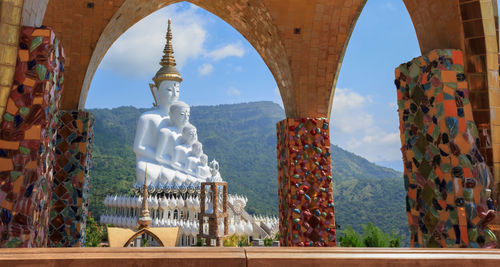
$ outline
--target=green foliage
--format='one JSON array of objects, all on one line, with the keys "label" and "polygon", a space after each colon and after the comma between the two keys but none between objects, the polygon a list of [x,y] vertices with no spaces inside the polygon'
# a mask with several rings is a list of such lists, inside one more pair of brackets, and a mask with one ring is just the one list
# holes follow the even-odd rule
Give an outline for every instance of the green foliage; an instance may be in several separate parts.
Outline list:
[{"label": "green foliage", "polygon": [[251,246],[251,243],[249,241],[247,236],[245,235],[241,236],[240,235],[238,242],[238,247],[246,247]]},{"label": "green foliage", "polygon": [[87,219],[86,223],[85,236],[85,246],[88,247],[98,247],[102,241],[103,235],[102,227],[98,225],[96,221],[91,217],[89,216]]},{"label": "green foliage", "polygon": [[348,226],[344,232],[344,235],[339,237],[339,240],[341,247],[363,247],[363,242],[360,235],[354,230],[349,226]]},{"label": "green foliage", "polygon": [[274,240],[270,238],[266,238],[262,241],[264,242],[264,246],[272,246],[273,241]]},{"label": "green foliage", "polygon": [[228,237],[223,240],[223,246],[226,247],[237,247],[238,245],[239,239],[237,235],[234,234]]},{"label": "green foliage", "polygon": [[[190,122],[198,128],[198,138],[202,142],[204,152],[211,158],[219,160],[221,176],[228,182],[229,193],[246,195],[249,201],[245,209],[251,214],[278,215],[276,144],[276,123],[285,117],[283,109],[277,104],[270,102],[255,102],[242,104],[192,107]],[[338,225],[351,225],[355,231],[361,232],[363,223],[373,222],[385,232],[395,231],[402,236],[401,243],[408,246],[409,238],[405,205],[405,194],[402,174],[391,169],[381,167],[336,146],[332,146],[332,156],[335,210],[335,218]],[[147,109],[139,109],[132,107],[120,107],[112,109],[90,109],[96,119],[94,130],[94,138],[93,167],[90,172],[91,178],[90,201],[89,210],[97,219],[104,211],[103,201],[106,194],[122,194],[131,195],[135,181],[135,156],[132,149],[137,119]]]},{"label": "green foliage", "polygon": [[367,225],[363,225],[363,234],[362,238],[355,230],[353,230],[349,225],[343,233],[343,236],[339,236],[339,240],[342,247],[400,247],[401,243],[401,237],[396,235],[393,231],[392,236],[389,236],[389,234],[385,233],[379,228],[375,226],[371,222]]},{"label": "green foliage", "polygon": [[223,241],[223,246],[226,247],[238,247],[251,246],[251,245],[248,241],[248,237],[246,236],[238,236],[234,234],[230,236],[225,238]]},{"label": "green foliage", "polygon": [[143,235],[143,238],[141,240],[141,247],[149,247],[149,241],[146,237],[146,235]]}]

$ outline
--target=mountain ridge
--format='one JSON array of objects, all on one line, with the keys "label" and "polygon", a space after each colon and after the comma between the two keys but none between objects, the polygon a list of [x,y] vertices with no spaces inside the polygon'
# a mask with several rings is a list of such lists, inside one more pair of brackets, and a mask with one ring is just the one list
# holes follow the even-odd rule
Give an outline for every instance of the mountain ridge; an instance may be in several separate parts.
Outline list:
[{"label": "mountain ridge", "polygon": [[[249,200],[246,209],[249,213],[278,215],[276,149],[276,123],[286,117],[284,111],[278,104],[268,101],[234,104],[225,104],[213,106],[191,106],[191,123],[197,127],[199,140],[210,160],[214,158],[219,161],[221,175],[228,183],[229,192],[245,195]],[[363,158],[333,145],[332,156],[335,212],[337,224],[342,228],[349,225],[359,232],[364,224],[370,222],[387,232],[394,230],[403,235],[403,242],[408,234],[406,219],[402,173],[374,164]],[[128,106],[109,109],[88,109],[95,115],[93,166],[91,170],[90,212],[97,217],[104,211],[102,200],[106,194],[132,194],[135,181],[135,157],[132,147],[138,115],[150,109]]]}]

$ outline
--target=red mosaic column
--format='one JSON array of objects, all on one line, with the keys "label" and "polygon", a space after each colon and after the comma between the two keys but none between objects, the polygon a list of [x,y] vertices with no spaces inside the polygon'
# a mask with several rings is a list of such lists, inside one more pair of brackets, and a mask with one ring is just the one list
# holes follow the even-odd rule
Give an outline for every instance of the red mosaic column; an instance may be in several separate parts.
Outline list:
[{"label": "red mosaic column", "polygon": [[280,240],[281,246],[336,246],[333,194],[329,133],[329,124],[326,118],[315,119],[311,118],[296,119],[288,118],[277,123],[278,188],[280,216]]},{"label": "red mosaic column", "polygon": [[63,68],[64,56],[61,44],[55,36],[53,31],[47,28],[22,27],[21,31],[15,76],[3,120],[0,125],[0,247],[41,247],[47,244],[47,227],[49,215],[49,203],[51,194],[52,174],[52,165],[54,149],[52,143],[55,136],[56,119],[63,81]]},{"label": "red mosaic column", "polygon": [[398,67],[395,72],[398,101],[405,185],[407,193],[406,200],[412,247],[477,247],[491,248],[496,246],[496,237],[487,225],[495,218],[493,202],[489,196],[493,186],[492,178],[485,160],[479,151],[480,142],[478,130],[474,122],[469,97],[468,85],[464,72],[463,53],[459,50],[444,49],[431,51],[426,54]]},{"label": "red mosaic column", "polygon": [[91,159],[91,147],[93,139],[93,135],[92,131],[94,120],[92,113],[85,111],[60,111],[58,117],[59,118],[55,143],[54,179],[52,187],[51,216],[49,223],[49,247],[73,247],[84,246],[85,236],[85,227],[88,214],[88,205],[89,167]]}]

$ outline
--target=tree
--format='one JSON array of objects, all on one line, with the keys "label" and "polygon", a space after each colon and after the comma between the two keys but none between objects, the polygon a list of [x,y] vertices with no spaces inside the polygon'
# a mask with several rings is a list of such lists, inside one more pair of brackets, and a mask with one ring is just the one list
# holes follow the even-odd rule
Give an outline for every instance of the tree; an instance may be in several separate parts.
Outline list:
[{"label": "tree", "polygon": [[401,236],[398,236],[394,231],[390,237],[389,234],[382,232],[379,227],[374,226],[371,222],[367,225],[363,225],[363,233],[362,237],[354,230],[348,225],[345,231],[344,230],[344,235],[339,237],[340,245],[343,247],[400,247],[401,243]]},{"label": "tree", "polygon": [[339,239],[340,243],[342,247],[363,247],[363,242],[359,234],[349,226],[348,225],[346,229],[344,232],[344,236],[340,236]]},{"label": "tree", "polygon": [[102,230],[101,228],[93,218],[89,216],[87,219],[86,223],[85,236],[85,246],[88,247],[98,247],[102,241],[103,233],[102,235]]}]

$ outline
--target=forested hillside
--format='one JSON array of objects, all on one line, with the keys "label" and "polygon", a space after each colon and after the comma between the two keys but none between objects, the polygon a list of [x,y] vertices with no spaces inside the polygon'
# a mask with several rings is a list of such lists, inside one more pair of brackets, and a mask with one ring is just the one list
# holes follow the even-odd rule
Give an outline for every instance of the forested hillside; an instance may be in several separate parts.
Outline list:
[{"label": "forested hillside", "polygon": [[[275,128],[276,122],[284,118],[284,110],[278,105],[271,102],[254,102],[231,105],[205,106],[191,107],[191,123],[197,127],[199,140],[203,143],[203,148],[210,160],[214,158],[219,161],[221,175],[228,183],[229,192],[246,195],[249,200],[247,212],[273,215],[277,215],[278,206],[277,194],[276,147],[276,135]],[[408,234],[404,198],[404,190],[402,174],[393,170],[375,165],[360,157],[333,145],[332,151],[335,211],[337,224],[343,228],[350,224],[356,231],[361,231],[361,225],[370,222],[387,232],[398,231],[403,237],[403,244],[407,244]],[[135,157],[132,148],[137,120],[140,114],[146,110],[132,107],[121,107],[112,109],[94,109],[90,110],[95,116],[93,166],[91,172],[90,211],[97,219],[104,210],[102,202],[105,194],[131,194],[135,178]]]}]

